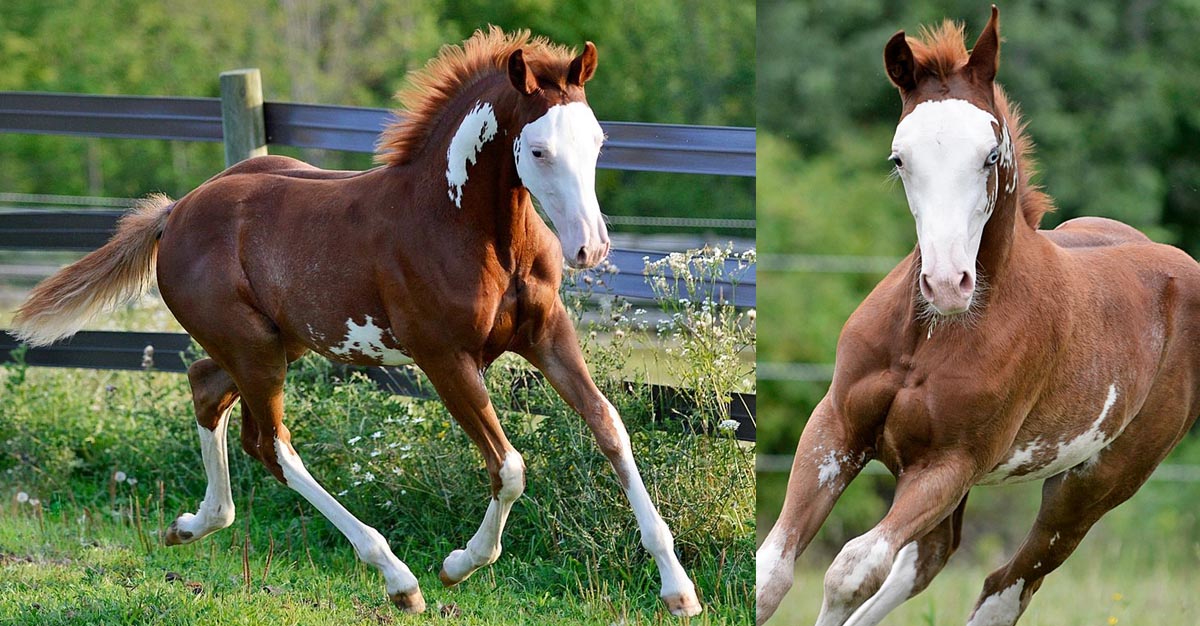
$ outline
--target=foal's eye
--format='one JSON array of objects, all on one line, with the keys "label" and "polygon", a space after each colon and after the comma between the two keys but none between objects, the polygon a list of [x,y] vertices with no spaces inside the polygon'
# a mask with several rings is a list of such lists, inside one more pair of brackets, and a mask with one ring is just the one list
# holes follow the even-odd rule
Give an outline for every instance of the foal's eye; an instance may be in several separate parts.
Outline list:
[{"label": "foal's eye", "polygon": [[900,168],[904,165],[899,155],[893,154],[888,157],[888,161],[895,167]]},{"label": "foal's eye", "polygon": [[999,153],[998,148],[993,148],[988,155],[985,162],[985,167],[989,167],[997,163],[999,159]]},{"label": "foal's eye", "polygon": [[544,157],[544,153],[543,150],[539,149],[532,149],[531,152],[532,156],[536,158],[540,159]]}]

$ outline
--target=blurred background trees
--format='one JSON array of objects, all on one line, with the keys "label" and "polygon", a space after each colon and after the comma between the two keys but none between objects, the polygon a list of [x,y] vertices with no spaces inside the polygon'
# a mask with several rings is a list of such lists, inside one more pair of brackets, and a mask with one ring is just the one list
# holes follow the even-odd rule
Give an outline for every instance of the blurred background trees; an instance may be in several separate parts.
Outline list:
[{"label": "blurred background trees", "polygon": [[[524,28],[577,48],[587,39],[598,43],[601,67],[588,89],[590,102],[601,120],[754,126],[754,6],[753,2],[707,3],[667,0],[641,2],[534,0],[366,0],[355,2],[332,0],[216,0],[200,3],[177,0],[10,0],[0,6],[0,90],[172,96],[218,96],[218,73],[240,67],[260,67],[267,100],[390,108],[407,72],[421,67],[444,43],[459,43],[477,29],[494,23],[508,30]],[[0,134],[0,191],[11,192],[135,197],[156,189],[178,197],[223,168],[220,145]],[[752,218],[754,214],[753,180],[724,177],[666,175],[603,171],[598,182],[603,209],[609,214]],[[370,156],[306,151],[299,155],[327,167],[370,168]]]}]

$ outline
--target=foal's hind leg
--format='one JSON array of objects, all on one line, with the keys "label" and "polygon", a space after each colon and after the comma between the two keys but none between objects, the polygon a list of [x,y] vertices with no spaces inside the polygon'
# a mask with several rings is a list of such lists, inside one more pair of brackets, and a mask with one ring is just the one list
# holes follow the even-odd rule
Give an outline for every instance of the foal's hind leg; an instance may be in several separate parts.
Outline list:
[{"label": "foal's hind leg", "polygon": [[628,434],[615,408],[597,389],[587,369],[569,318],[560,303],[548,325],[546,338],[522,354],[540,370],[569,405],[582,415],[595,436],[601,450],[610,461],[631,504],[641,533],[643,546],[655,559],[662,581],[661,597],[673,615],[690,616],[702,612],[693,583],[687,576],[674,552],[674,541],[670,531],[652,502],[635,463]]},{"label": "foal's hind leg", "polygon": [[283,423],[283,386],[286,370],[286,360],[283,348],[256,337],[257,342],[247,342],[232,359],[225,359],[242,395],[245,424],[242,441],[246,452],[263,463],[276,478],[299,493],[312,504],[343,533],[352,544],[359,559],[377,568],[384,576],[389,597],[402,610],[419,613],[426,608],[417,581],[407,566],[396,557],[381,534],[352,515],[310,475],[292,445],[289,432]]},{"label": "foal's hind leg", "polygon": [[208,483],[205,496],[196,514],[186,513],[179,516],[166,530],[164,541],[167,545],[189,543],[232,524],[235,510],[231,495],[226,440],[229,416],[237,397],[237,389],[232,380],[213,360],[207,358],[196,362],[188,370],[201,445],[202,457]]},{"label": "foal's hind leg", "polygon": [[479,528],[463,549],[454,550],[444,561],[439,576],[444,585],[452,586],[466,579],[477,569],[495,562],[502,552],[501,537],[512,505],[523,492],[525,484],[525,467],[521,456],[507,440],[479,373],[481,365],[468,355],[450,355],[442,359],[421,362],[421,366],[451,414],[480,450],[491,479],[492,492],[487,510]]},{"label": "foal's hind leg", "polygon": [[[1106,513],[1132,496],[1145,482],[1186,431],[1178,419],[1161,419],[1158,411],[1149,412],[1144,409],[1129,425],[1118,439],[1091,459],[1072,469],[1046,480],[1043,486],[1042,503],[1034,526],[1017,552],[1008,563],[988,576],[967,626],[1012,626],[1024,611],[1046,575],[1060,566],[1077,547],[1093,524]],[[1187,409],[1175,408],[1176,415],[1184,415]]]}]

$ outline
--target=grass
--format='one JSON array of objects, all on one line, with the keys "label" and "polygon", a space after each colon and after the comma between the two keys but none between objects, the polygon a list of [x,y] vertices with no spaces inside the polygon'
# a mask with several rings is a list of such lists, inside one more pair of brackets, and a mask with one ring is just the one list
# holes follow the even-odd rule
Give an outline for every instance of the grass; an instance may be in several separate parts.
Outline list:
[{"label": "grass", "polygon": [[[249,536],[240,524],[191,545],[163,548],[125,517],[114,520],[98,514],[74,516],[75,510],[48,513],[41,520],[28,505],[21,511],[10,505],[0,511],[0,624],[253,624],[276,623],[323,624],[416,624],[449,617],[457,624],[552,624],[669,623],[671,618],[645,606],[655,598],[653,589],[612,589],[591,585],[576,572],[549,564],[504,559],[455,588],[445,590],[437,580],[432,551],[405,555],[420,579],[429,607],[425,616],[405,616],[387,602],[379,574],[356,560],[349,546],[331,549],[268,542],[268,534],[286,535],[286,529],[256,519]],[[691,620],[692,624],[729,623],[720,613],[711,612]],[[429,548],[451,549],[449,544]]]},{"label": "grass", "polygon": [[[1095,626],[1107,624],[1154,624],[1160,626],[1194,626],[1200,611],[1200,596],[1196,594],[1197,566],[1173,566],[1163,563],[1151,566],[1138,563],[1136,557],[1122,557],[1119,549],[1094,546],[1075,555],[1048,577],[1019,622],[1020,626]],[[884,620],[883,625],[961,626],[968,618],[990,567],[952,562],[924,592],[898,608]],[[795,585],[771,621],[772,625],[814,623],[820,608],[824,566],[809,562],[798,569]]]},{"label": "grass", "polygon": [[[1199,485],[1192,483],[1150,482],[1129,501],[1102,518],[1067,561],[1047,577],[1020,621],[1020,626],[1089,626],[1149,623],[1164,626],[1194,626],[1200,613],[1200,595],[1196,594],[1200,563],[1200,543],[1195,534],[1195,520],[1200,514],[1195,505]],[[1041,498],[1039,482],[974,489],[968,501],[962,546],[928,589],[899,607],[881,623],[885,626],[961,626],[971,613],[987,575],[1011,557],[1031,525]],[[769,625],[813,624],[821,607],[824,572],[845,540],[868,529],[881,514],[880,510],[871,511],[859,492],[885,492],[886,477],[858,478],[812,545],[798,561],[795,583]],[[1168,462],[1189,463],[1200,453],[1200,446],[1190,445],[1179,448]],[[771,475],[772,479],[758,483],[761,490],[785,475]]]}]

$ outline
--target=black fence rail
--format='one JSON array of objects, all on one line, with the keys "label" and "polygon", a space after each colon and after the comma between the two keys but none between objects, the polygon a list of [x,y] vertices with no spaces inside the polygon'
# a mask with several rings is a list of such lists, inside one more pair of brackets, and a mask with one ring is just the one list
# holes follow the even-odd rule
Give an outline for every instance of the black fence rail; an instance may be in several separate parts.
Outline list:
[{"label": "black fence rail", "polygon": [[[218,98],[134,97],[46,93],[0,92],[0,132],[217,142],[223,142],[221,102]],[[608,138],[597,166],[610,169],[755,177],[755,130],[751,128],[611,122],[600,122]],[[268,144],[372,153],[380,132],[395,117],[388,109],[266,102],[262,110]]]},{"label": "black fence rail", "polygon": [[[221,98],[136,97],[14,92],[0,92],[0,132],[8,132],[139,139],[225,142]],[[598,166],[610,169],[755,177],[755,141],[753,128],[601,122],[608,138]],[[385,109],[265,102],[261,109],[266,144],[372,153],[379,133],[393,118],[393,113]],[[155,370],[184,372],[185,354],[192,342],[186,334],[84,331],[56,345],[24,351],[23,358],[28,365],[101,369],[141,369],[149,345]],[[100,246],[113,234],[120,210],[54,210],[17,208],[0,212],[0,249],[89,251]],[[618,271],[605,277],[606,293],[647,301],[656,297],[642,273],[646,260],[654,261],[666,256],[663,252],[616,249],[609,258]],[[736,261],[728,261],[725,274],[705,296],[727,301],[743,308],[756,305],[756,275],[754,267],[740,267]],[[415,374],[404,368],[367,368],[368,375],[385,388],[408,395],[428,395]],[[738,439],[755,439],[755,396],[735,393],[728,414],[739,423],[736,432]],[[649,386],[658,417],[667,418],[689,413],[679,390],[661,386]],[[0,363],[11,361],[18,345],[8,333],[0,331]]]}]

